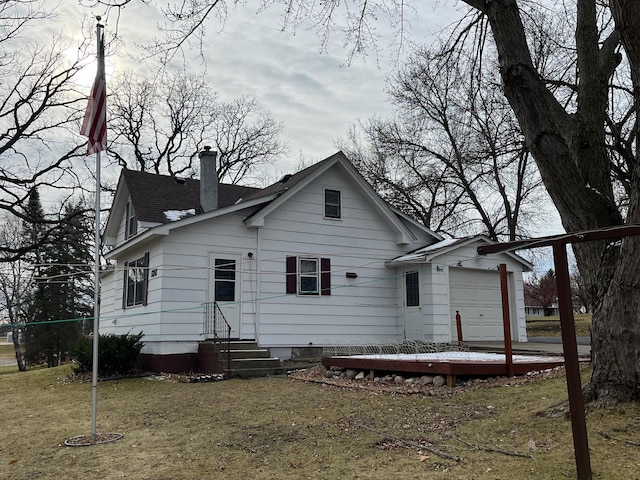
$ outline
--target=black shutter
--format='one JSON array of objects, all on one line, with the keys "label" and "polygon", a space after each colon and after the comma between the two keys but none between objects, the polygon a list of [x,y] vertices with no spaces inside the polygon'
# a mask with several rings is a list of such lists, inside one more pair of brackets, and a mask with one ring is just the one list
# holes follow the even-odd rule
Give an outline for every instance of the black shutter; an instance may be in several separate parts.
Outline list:
[{"label": "black shutter", "polygon": [[128,262],[124,262],[124,275],[123,279],[122,300],[122,310],[126,309],[127,305],[127,291],[128,284],[127,286],[128,278]]},{"label": "black shutter", "polygon": [[143,268],[144,276],[144,288],[143,305],[147,305],[148,303],[148,291],[149,269],[149,252],[146,252],[144,256],[144,270]]},{"label": "black shutter", "polygon": [[286,256],[286,294],[297,294],[297,257],[293,256]]},{"label": "black shutter", "polygon": [[321,279],[321,295],[331,295],[331,275],[330,258],[321,258],[320,266],[321,274],[320,273]]}]

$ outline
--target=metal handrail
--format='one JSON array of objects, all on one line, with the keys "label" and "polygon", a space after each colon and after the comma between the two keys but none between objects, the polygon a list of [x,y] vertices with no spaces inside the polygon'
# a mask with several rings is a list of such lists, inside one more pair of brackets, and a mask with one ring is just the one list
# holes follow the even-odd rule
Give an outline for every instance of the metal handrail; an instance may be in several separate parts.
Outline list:
[{"label": "metal handrail", "polygon": [[202,304],[204,313],[203,326],[203,333],[206,338],[213,338],[214,345],[216,345],[218,353],[224,348],[227,353],[227,368],[224,369],[227,376],[231,376],[231,350],[230,346],[231,328],[220,308],[217,302],[207,302]]}]

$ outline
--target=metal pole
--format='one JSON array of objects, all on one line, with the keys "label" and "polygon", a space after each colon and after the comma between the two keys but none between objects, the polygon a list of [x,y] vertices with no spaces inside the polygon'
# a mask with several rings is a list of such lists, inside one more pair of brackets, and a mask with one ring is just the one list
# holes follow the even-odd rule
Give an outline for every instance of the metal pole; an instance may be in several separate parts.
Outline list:
[{"label": "metal pole", "polygon": [[100,252],[100,175],[101,165],[100,150],[96,154],[96,176],[95,221],[94,285],[94,311],[93,334],[93,349],[92,372],[92,414],[91,443],[95,444],[96,439],[97,417],[97,390],[98,368],[99,323],[99,297]]},{"label": "metal pole", "polygon": [[553,244],[553,250],[562,338],[565,364],[567,386],[574,445],[574,449],[578,480],[592,480],[592,475],[584,406],[581,383],[575,326],[571,296],[570,281],[566,249],[566,244]]},{"label": "metal pole", "polygon": [[[95,174],[96,178],[95,201],[95,224],[94,269],[94,311],[93,334],[92,383],[91,435],[90,440],[91,445],[96,444],[97,416],[97,393],[98,371],[98,349],[99,343],[100,281],[99,277],[100,271],[100,206],[101,166],[101,153],[99,149],[95,156]],[[97,17],[98,23],[96,27],[96,32],[98,59],[98,75],[104,75],[104,56],[101,32],[102,26],[99,22],[101,17]]]},{"label": "metal pole", "polygon": [[503,318],[504,345],[505,347],[505,359],[508,376],[513,377],[514,376],[511,333],[509,300],[508,291],[508,273],[506,264],[500,264],[498,268],[500,273],[501,295]]}]

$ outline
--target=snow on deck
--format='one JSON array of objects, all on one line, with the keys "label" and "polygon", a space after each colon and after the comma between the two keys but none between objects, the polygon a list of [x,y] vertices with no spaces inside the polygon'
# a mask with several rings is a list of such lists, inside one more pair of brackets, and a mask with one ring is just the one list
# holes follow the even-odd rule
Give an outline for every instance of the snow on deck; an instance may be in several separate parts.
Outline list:
[{"label": "snow on deck", "polygon": [[[440,352],[413,354],[373,354],[353,355],[349,358],[376,360],[401,361],[408,362],[443,362],[460,361],[476,363],[487,362],[506,363],[505,354],[477,352],[448,351],[446,352]],[[535,363],[546,362],[553,363],[562,362],[565,360],[560,357],[521,355],[512,355],[512,359],[513,363]]]}]

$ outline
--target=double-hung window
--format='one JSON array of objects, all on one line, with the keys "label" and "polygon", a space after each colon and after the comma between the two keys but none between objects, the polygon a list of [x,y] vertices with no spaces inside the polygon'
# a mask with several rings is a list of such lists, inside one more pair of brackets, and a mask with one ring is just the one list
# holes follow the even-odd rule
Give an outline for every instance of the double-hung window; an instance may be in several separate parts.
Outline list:
[{"label": "double-hung window", "polygon": [[305,256],[291,256],[286,258],[286,293],[291,294],[310,296],[331,295],[331,274],[330,259]]},{"label": "double-hung window", "polygon": [[125,238],[129,238],[137,234],[137,219],[134,207],[131,201],[129,201],[126,206],[125,231]]},{"label": "double-hung window", "polygon": [[324,214],[325,218],[340,219],[341,217],[341,192],[337,190],[325,189],[324,194]]},{"label": "double-hung window", "polygon": [[129,262],[125,262],[124,284],[123,307],[124,308],[147,304],[147,299],[149,263],[149,255],[147,252],[144,256]]}]

